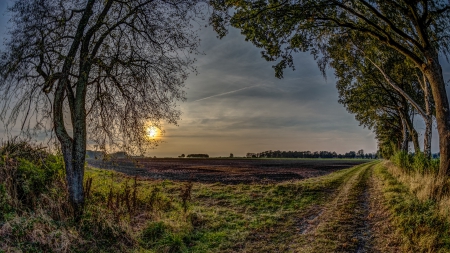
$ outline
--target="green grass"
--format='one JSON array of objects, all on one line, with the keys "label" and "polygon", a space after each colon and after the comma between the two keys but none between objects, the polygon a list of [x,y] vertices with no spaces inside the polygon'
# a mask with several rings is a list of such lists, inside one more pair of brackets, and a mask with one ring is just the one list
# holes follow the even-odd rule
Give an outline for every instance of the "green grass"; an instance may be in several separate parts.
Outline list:
[{"label": "green grass", "polygon": [[[6,240],[0,243],[0,249],[19,250],[30,252],[40,252],[65,247],[59,251],[92,252],[231,252],[245,250],[251,252],[276,250],[281,245],[286,245],[296,236],[292,231],[295,227],[296,217],[301,215],[312,206],[324,204],[333,192],[345,181],[347,177],[358,169],[361,165],[321,177],[287,183],[267,184],[244,184],[234,185],[194,183],[190,195],[183,206],[183,194],[188,184],[182,182],[146,180],[138,179],[135,183],[134,178],[115,172],[91,168],[86,168],[85,180],[93,182],[87,197],[85,211],[80,223],[74,223],[65,209],[69,206],[61,200],[65,196],[60,184],[61,178],[55,180],[44,193],[35,197],[37,206],[25,213],[17,210],[2,220],[0,232],[7,235]],[[38,231],[44,232],[45,236],[41,236]]]},{"label": "green grass", "polygon": [[[1,155],[0,163],[0,252],[52,252],[218,252],[286,252],[290,251],[325,252],[355,250],[355,228],[361,225],[355,218],[355,211],[360,207],[361,197],[372,174],[382,185],[384,203],[392,214],[392,227],[402,239],[402,251],[417,252],[450,252],[450,225],[447,219],[439,213],[437,204],[431,200],[421,201],[380,163],[376,161],[331,173],[325,176],[283,183],[226,185],[220,183],[210,184],[138,179],[114,172],[87,167],[85,177],[87,192],[85,211],[80,222],[75,222],[71,217],[65,188],[62,161],[56,156],[41,153],[38,161],[27,160],[28,154],[34,152],[30,147],[27,153],[14,158]],[[301,235],[298,231],[301,219],[319,210],[325,210],[313,235],[315,239],[311,242],[310,235]]]},{"label": "green grass", "polygon": [[[167,213],[159,220],[169,224],[168,220],[177,220],[178,226],[184,228],[178,233],[189,242],[189,252],[197,252],[234,251],[246,246],[248,251],[263,246],[277,248],[280,244],[289,242],[295,234],[291,232],[283,234],[282,230],[294,229],[295,217],[299,216],[312,205],[320,205],[327,201],[329,194],[342,184],[349,174],[357,170],[360,166],[356,168],[346,169],[323,177],[288,183],[266,185],[260,184],[245,185],[199,184],[194,185],[192,195],[193,199],[186,217],[191,217],[190,224],[172,214]],[[171,198],[175,198],[172,194],[177,191],[172,190],[180,183],[159,182],[155,184],[167,184],[162,188],[162,193]],[[269,236],[275,230],[278,235],[268,241],[263,242],[259,239]],[[260,243],[269,245],[256,245]],[[193,216],[196,221],[192,222]]]}]

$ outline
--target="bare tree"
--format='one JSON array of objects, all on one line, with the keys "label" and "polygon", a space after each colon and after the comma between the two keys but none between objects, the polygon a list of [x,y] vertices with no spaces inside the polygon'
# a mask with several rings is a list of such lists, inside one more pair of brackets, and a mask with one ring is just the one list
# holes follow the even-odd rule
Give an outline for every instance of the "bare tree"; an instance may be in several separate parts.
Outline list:
[{"label": "bare tree", "polygon": [[83,178],[87,141],[94,141],[103,148],[115,146],[142,152],[151,143],[145,133],[150,123],[158,125],[161,120],[176,123],[180,115],[175,103],[184,99],[184,82],[193,67],[194,59],[189,56],[195,53],[199,43],[193,22],[202,13],[197,0],[43,0],[17,0],[9,10],[12,14],[10,36],[0,60],[0,91],[3,108],[0,115],[10,126],[19,120],[23,129],[50,125],[60,143],[65,165],[70,200],[76,218],[82,213],[84,201],[83,190]]}]

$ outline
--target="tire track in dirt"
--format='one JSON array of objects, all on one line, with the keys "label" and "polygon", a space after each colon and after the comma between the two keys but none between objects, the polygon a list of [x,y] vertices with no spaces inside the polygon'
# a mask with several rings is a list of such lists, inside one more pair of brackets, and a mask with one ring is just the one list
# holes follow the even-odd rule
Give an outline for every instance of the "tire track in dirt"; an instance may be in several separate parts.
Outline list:
[{"label": "tire track in dirt", "polygon": [[371,225],[368,219],[370,211],[370,202],[368,180],[371,176],[372,170],[374,164],[369,164],[360,168],[350,175],[336,191],[333,198],[321,208],[313,208],[302,220],[300,224],[300,235],[307,240],[302,242],[306,244],[300,252],[359,252],[357,253],[371,252],[372,245],[371,242]]}]

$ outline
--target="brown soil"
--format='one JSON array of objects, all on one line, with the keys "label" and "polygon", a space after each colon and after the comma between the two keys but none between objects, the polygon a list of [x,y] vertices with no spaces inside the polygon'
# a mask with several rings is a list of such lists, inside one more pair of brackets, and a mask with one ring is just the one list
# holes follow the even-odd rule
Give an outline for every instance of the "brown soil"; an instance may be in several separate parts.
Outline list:
[{"label": "brown soil", "polygon": [[88,164],[94,167],[113,170],[133,176],[145,177],[155,179],[162,179],[211,183],[219,182],[229,184],[271,182],[279,182],[314,177],[319,176],[367,162],[368,160],[311,159],[227,159],[211,158],[207,159],[187,158],[138,158],[136,159],[116,159],[109,161],[104,161],[92,159],[87,159]]}]

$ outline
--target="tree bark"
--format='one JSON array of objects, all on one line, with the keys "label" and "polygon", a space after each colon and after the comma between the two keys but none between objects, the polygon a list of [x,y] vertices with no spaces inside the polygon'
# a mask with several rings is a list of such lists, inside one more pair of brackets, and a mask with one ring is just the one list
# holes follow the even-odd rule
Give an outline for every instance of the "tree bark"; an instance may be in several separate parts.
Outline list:
[{"label": "tree bark", "polygon": [[429,90],[429,86],[425,76],[424,77],[424,88],[425,104],[426,110],[425,125],[426,125],[425,129],[424,142],[424,154],[426,158],[430,159],[431,157],[431,148],[432,128],[432,121],[433,121],[431,109],[431,104]]},{"label": "tree bark", "polygon": [[448,98],[446,92],[444,79],[442,73],[442,69],[440,65],[437,53],[428,51],[425,55],[430,63],[424,66],[423,72],[428,80],[429,81],[436,109],[436,118],[437,128],[439,135],[440,164],[439,173],[439,178],[442,179],[449,176],[450,168],[450,115]]},{"label": "tree bark", "polygon": [[[77,31],[61,71],[62,75],[57,85],[55,92],[53,108],[53,122],[56,135],[61,144],[61,148],[65,165],[66,173],[66,180],[68,188],[69,200],[72,207],[75,221],[78,221],[83,213],[84,205],[84,192],[83,187],[84,169],[86,145],[86,114],[85,110],[86,88],[86,82],[89,72],[84,72],[82,68],[80,72],[80,77],[77,83],[76,97],[72,92],[68,74],[73,65],[73,61],[82,41],[84,31],[92,14],[92,10],[95,0],[88,0],[82,17],[77,28]],[[69,136],[65,127],[63,105],[67,94],[70,109],[73,128],[73,138]],[[79,87],[81,81],[83,85]]]},{"label": "tree bark", "polygon": [[416,130],[415,130],[411,121],[412,120],[407,120],[408,122],[408,130],[410,134],[411,140],[413,142],[414,150],[416,154],[420,152],[421,152],[418,138],[418,134]]},{"label": "tree bark", "polygon": [[407,121],[402,113],[398,114],[400,115],[402,127],[402,137],[401,148],[400,146],[401,151],[408,152],[409,132],[408,134],[408,132]]},{"label": "tree bark", "polygon": [[[54,115],[54,126],[57,137],[61,144],[61,148],[65,165],[66,173],[66,179],[69,197],[69,201],[72,207],[75,220],[79,220],[83,212],[84,200],[83,187],[84,165],[84,157],[80,159],[78,150],[80,145],[77,136],[73,139],[67,133],[64,125],[63,108],[65,90],[68,80],[64,79],[59,82],[55,93],[53,109]],[[82,162],[82,166],[80,166],[80,162]]]}]

